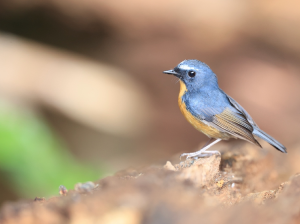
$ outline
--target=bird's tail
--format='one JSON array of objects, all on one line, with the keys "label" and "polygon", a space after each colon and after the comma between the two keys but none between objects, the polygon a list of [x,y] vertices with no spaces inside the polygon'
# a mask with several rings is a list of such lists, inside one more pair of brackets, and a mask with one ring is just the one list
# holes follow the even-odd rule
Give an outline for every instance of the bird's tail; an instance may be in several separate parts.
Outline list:
[{"label": "bird's tail", "polygon": [[263,131],[258,128],[254,128],[253,133],[255,135],[266,141],[278,150],[284,153],[287,153],[286,148],[285,146],[284,146],[272,137]]}]

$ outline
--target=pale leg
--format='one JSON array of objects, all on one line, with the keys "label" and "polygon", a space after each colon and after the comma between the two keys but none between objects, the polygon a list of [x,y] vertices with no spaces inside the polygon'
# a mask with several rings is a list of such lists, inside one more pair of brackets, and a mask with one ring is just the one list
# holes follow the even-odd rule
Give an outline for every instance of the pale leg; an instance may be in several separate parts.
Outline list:
[{"label": "pale leg", "polygon": [[191,153],[185,153],[181,154],[180,158],[184,156],[186,156],[186,159],[193,157],[202,157],[213,154],[220,154],[220,152],[218,151],[205,151],[215,144],[221,141],[223,139],[217,139],[210,144],[204,147],[198,151]]},{"label": "pale leg", "polygon": [[206,143],[202,148],[206,147],[209,143],[210,143],[211,139],[210,137]]},{"label": "pale leg", "polygon": [[[206,142],[204,146],[203,145],[201,149],[205,147],[210,143],[211,139],[210,137],[207,142]],[[196,159],[198,159],[198,157],[205,157],[209,155],[207,154],[201,154],[201,156],[197,156],[193,158]],[[181,159],[181,156],[180,157]]]}]

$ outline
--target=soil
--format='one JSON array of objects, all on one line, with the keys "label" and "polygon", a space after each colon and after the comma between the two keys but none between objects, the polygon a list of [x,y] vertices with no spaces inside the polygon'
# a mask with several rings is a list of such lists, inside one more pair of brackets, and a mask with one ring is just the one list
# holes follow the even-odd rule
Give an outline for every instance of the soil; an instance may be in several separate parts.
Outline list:
[{"label": "soil", "polygon": [[247,144],[242,146],[221,150],[221,155],[214,155],[210,157],[193,160],[189,159],[173,165],[169,160],[164,166],[154,166],[141,169],[129,169],[121,171],[112,176],[97,181],[77,184],[73,190],[67,190],[64,186],[59,186],[60,196],[55,196],[48,199],[42,198],[36,198],[31,201],[24,201],[13,203],[6,203],[1,210],[0,223],[7,224],[27,224],[31,223],[58,224],[62,223],[81,224],[97,223],[106,224],[146,224],[217,223],[228,223],[232,224],[249,223],[300,223],[300,175],[296,174],[289,178],[283,175],[281,163],[277,161],[276,156],[283,158],[285,154],[268,150],[260,150]]}]

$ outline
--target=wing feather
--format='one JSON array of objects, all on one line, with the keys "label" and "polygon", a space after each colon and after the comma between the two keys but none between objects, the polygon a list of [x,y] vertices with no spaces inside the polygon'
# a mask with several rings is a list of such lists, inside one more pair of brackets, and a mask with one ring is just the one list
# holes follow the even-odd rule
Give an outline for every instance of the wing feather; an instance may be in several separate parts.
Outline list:
[{"label": "wing feather", "polygon": [[231,97],[229,96],[225,93],[224,93],[227,97],[232,105],[234,107],[243,114],[250,124],[257,127],[259,126],[254,122],[252,118],[244,108],[239,104]]},{"label": "wing feather", "polygon": [[208,108],[203,112],[206,114],[210,113],[212,115],[213,113],[213,119],[207,123],[212,126],[221,130],[237,138],[243,139],[250,142],[260,146],[260,145],[254,137],[252,133],[253,132],[253,128],[250,122],[246,118],[243,114],[238,111],[233,111],[234,108],[230,109],[231,108],[226,108],[222,113],[218,114],[214,113],[213,109],[208,109]]}]

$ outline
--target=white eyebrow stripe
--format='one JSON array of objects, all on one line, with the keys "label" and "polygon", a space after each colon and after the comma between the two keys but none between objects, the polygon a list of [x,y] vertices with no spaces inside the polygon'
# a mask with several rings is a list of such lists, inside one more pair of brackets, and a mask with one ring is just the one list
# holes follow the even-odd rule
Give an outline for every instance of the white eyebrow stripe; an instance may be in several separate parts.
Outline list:
[{"label": "white eyebrow stripe", "polygon": [[191,67],[190,66],[185,64],[186,65],[181,65],[178,67],[185,70],[189,70]]}]

